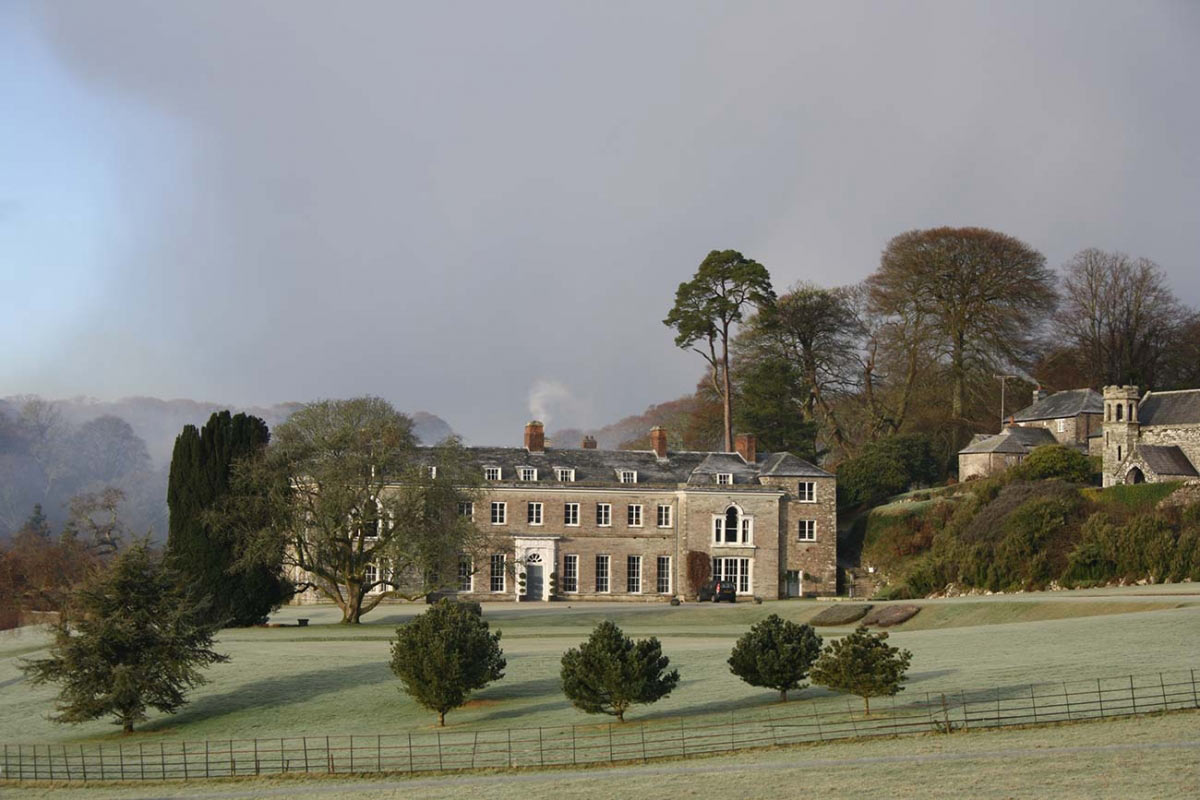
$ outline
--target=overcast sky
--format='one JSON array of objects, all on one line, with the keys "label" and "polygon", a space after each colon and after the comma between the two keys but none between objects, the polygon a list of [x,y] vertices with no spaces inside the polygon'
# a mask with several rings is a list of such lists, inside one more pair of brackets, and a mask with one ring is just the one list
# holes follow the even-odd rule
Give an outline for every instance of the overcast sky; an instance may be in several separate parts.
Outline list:
[{"label": "overcast sky", "polygon": [[554,427],[599,425],[692,390],[702,369],[700,357],[676,350],[664,318],[676,289],[711,249],[735,248],[767,265],[779,290],[803,279],[830,286],[859,281],[873,270],[889,237],[917,227],[979,225],[1011,233],[1042,251],[1054,267],[1085,246],[1119,250],[1158,261],[1185,302],[1200,306],[1200,9],[1196,2],[858,3],[544,2],[31,2],[3,0],[0,20],[0,394],[184,397],[240,404],[380,394],[402,409],[436,412],[474,443],[517,444],[523,423],[535,413]]}]

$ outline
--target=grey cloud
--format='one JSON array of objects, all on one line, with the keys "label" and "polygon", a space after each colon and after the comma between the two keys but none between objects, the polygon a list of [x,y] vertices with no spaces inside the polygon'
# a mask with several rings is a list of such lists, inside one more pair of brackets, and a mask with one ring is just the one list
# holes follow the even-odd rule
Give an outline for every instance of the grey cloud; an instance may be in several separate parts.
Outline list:
[{"label": "grey cloud", "polygon": [[[1196,82],[1200,69],[1200,14],[1187,4],[1029,3],[484,3],[148,2],[38,4],[43,35],[80,82],[113,101],[140,103],[169,119],[186,161],[168,164],[133,147],[124,155],[119,211],[131,248],[112,254],[108,287],[63,359],[82,367],[93,352],[135,343],[109,382],[138,381],[126,391],[227,398],[242,404],[377,392],[404,408],[429,408],[475,442],[516,442],[537,380],[556,381],[577,401],[556,425],[596,425],[690,390],[702,365],[677,350],[662,323],[675,287],[713,247],[736,247],[767,264],[780,288],[802,278],[832,285],[856,281],[871,272],[888,238],[911,227],[980,224],[1025,238],[1057,265],[1083,246],[1119,249],[1159,261],[1185,300],[1200,302]],[[82,368],[77,391],[93,391]]]}]

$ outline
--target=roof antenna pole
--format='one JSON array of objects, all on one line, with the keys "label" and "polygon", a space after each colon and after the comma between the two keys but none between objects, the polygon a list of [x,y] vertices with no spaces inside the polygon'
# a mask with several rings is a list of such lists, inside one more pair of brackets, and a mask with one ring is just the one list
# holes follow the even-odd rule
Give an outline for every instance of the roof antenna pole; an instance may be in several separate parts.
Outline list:
[{"label": "roof antenna pole", "polygon": [[1003,432],[1006,417],[1005,414],[1005,397],[1006,381],[1009,379],[1017,379],[1016,375],[994,374],[993,377],[1000,380],[1001,384],[1001,396],[1000,419],[1000,431]]}]

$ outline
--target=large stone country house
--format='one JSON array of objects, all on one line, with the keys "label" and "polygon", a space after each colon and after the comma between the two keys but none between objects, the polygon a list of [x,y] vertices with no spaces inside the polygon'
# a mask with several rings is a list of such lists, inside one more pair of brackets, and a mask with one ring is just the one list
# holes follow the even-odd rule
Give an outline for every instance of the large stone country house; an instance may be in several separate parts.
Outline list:
[{"label": "large stone country house", "polygon": [[[525,428],[524,447],[467,447],[483,482],[474,501],[459,508],[497,544],[481,563],[461,562],[456,588],[459,597],[476,600],[515,599],[520,590],[516,577],[523,574],[525,596],[532,600],[550,600],[552,573],[559,596],[575,599],[616,600],[660,600],[695,595],[688,574],[689,555],[698,554],[713,576],[736,583],[738,597],[834,596],[837,590],[836,476],[788,453],[758,453],[753,435],[738,434],[735,453],[668,450],[666,430],[654,428],[649,451],[599,450],[589,437],[578,450],[546,447],[542,422],[531,422]],[[315,600],[315,595],[297,597],[297,603]]]},{"label": "large stone country house", "polygon": [[735,582],[740,597],[833,596],[837,589],[836,476],[788,453],[757,453],[754,435],[738,434],[735,453],[668,450],[666,430],[654,428],[649,451],[600,450],[587,438],[580,449],[547,448],[541,422],[527,424],[522,448],[473,447],[468,449],[485,482],[478,500],[467,510],[477,525],[501,536],[510,546],[489,556],[487,564],[463,564],[457,588],[460,595],[476,600],[516,596],[514,572],[524,574],[529,599],[549,600],[550,574],[556,574],[558,593],[571,598],[617,600],[667,599],[694,593],[686,571],[690,554],[702,553],[715,577]]},{"label": "large stone country house", "polygon": [[1046,396],[1039,390],[1032,405],[1015,414],[1000,434],[979,436],[959,453],[959,480],[985,476],[1019,463],[1037,446],[1058,443],[1078,448],[1090,455],[1102,457],[1102,485],[1179,480],[1200,481],[1200,389],[1141,393],[1137,386],[1107,386],[1102,395],[1090,389],[1070,390]]}]

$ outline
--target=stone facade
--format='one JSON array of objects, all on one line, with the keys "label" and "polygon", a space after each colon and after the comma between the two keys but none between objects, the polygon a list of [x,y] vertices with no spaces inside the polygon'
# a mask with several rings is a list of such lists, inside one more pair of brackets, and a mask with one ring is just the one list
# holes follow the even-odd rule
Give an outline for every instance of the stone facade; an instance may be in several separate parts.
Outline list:
[{"label": "stone facade", "polygon": [[[553,575],[557,597],[582,600],[666,601],[674,597],[696,597],[687,573],[688,554],[703,553],[717,576],[736,582],[739,598],[836,595],[837,588],[836,477],[787,453],[757,453],[753,436],[738,435],[736,453],[667,451],[665,431],[651,432],[652,451],[622,451],[546,448],[540,422],[527,425],[524,448],[467,448],[485,478],[470,511],[473,522],[495,542],[492,552],[478,557],[462,574],[457,595],[472,600],[516,599],[524,575],[526,600],[550,600]],[[493,522],[492,504],[503,504],[503,522]]]},{"label": "stone facade", "polygon": [[985,477],[1018,464],[1037,446],[1056,443],[1088,452],[1097,445],[1103,421],[1103,398],[1090,389],[1064,391],[1050,394],[1039,388],[1033,393],[1032,404],[1013,415],[997,435],[981,434],[959,453],[959,481]]},{"label": "stone facade", "polygon": [[1109,486],[1128,483],[1156,482],[1172,480],[1197,481],[1200,476],[1200,390],[1140,393],[1138,386],[1110,386],[1104,388],[1104,412],[1101,450],[1103,455],[1103,486]]}]

